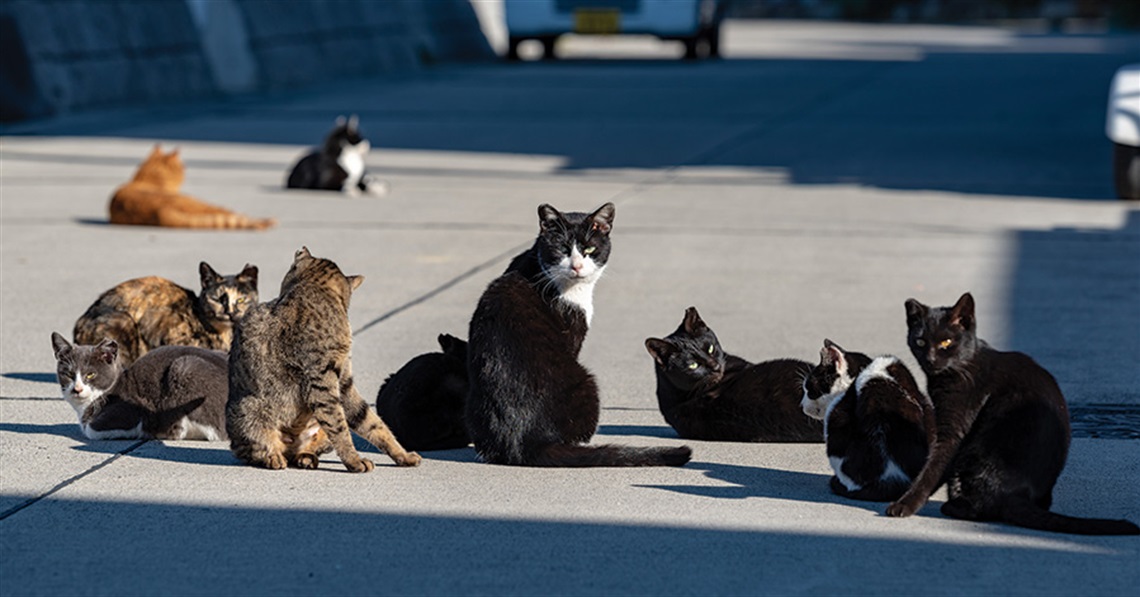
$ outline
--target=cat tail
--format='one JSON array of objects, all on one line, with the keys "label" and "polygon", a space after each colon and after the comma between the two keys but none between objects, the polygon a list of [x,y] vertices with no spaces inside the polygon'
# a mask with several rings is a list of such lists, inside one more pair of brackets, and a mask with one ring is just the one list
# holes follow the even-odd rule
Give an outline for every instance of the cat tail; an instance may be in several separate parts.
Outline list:
[{"label": "cat tail", "polygon": [[171,227],[207,229],[228,229],[261,230],[273,227],[278,223],[274,218],[251,218],[242,214],[229,212],[207,213],[189,213],[167,210],[159,213],[159,225]]},{"label": "cat tail", "polygon": [[1051,532],[1085,535],[1140,535],[1140,527],[1127,520],[1119,520],[1071,517],[1040,508],[1027,498],[1019,497],[1011,497],[1003,505],[1001,516],[1004,521],[1017,526]]},{"label": "cat tail", "polygon": [[653,466],[682,466],[691,459],[691,449],[687,446],[668,448],[633,447],[614,445],[584,446],[580,445],[552,444],[540,449],[529,464],[533,466],[552,467],[630,467]]}]

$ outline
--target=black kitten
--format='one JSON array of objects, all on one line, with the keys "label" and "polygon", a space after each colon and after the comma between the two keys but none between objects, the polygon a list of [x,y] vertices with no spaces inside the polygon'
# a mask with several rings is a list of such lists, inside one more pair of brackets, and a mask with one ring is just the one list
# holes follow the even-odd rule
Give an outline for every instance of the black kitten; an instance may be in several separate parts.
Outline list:
[{"label": "black kitten", "polygon": [[118,344],[108,338],[97,345],[72,345],[59,334],[52,332],[52,343],[57,362],[57,376],[63,397],[76,411],[82,433],[93,440],[148,438],[175,440],[189,439],[222,440],[227,438],[224,413],[228,392],[227,358],[225,353],[196,347],[178,346],[162,346],[148,352],[124,369],[118,356]]},{"label": "black kitten", "polygon": [[665,339],[649,338],[644,342],[655,363],[659,408],[665,419],[683,439],[753,442],[819,442],[823,440],[822,423],[804,415],[799,405],[802,389],[801,383],[812,366],[807,362],[789,359],[776,360],[753,364],[723,351],[714,333],[701,319],[695,307],[688,307],[680,327]]},{"label": "black kitten", "polygon": [[584,446],[596,431],[600,407],[597,385],[592,374],[577,361],[591,318],[593,288],[606,266],[611,251],[610,236],[615,210],[611,202],[592,213],[561,213],[546,203],[538,208],[540,232],[532,248],[513,258],[505,273],[487,287],[477,306],[469,327],[468,366],[470,386],[466,407],[466,424],[477,451],[487,463],[560,467],[684,465],[692,456],[689,448],[637,448],[612,445]]},{"label": "black kitten", "polygon": [[321,147],[305,155],[292,169],[286,184],[286,188],[294,188],[341,191],[354,196],[364,193],[382,197],[387,191],[386,183],[374,179],[366,172],[364,160],[370,149],[370,142],[359,133],[357,116],[346,119],[342,116],[338,117],[332,131],[328,134]]},{"label": "black kitten", "polygon": [[950,499],[941,507],[944,515],[968,520],[999,521],[1045,531],[1091,535],[1140,534],[1140,527],[1126,520],[1076,518],[1049,512],[1054,485],[1064,466],[1071,437],[1067,405],[1054,377],[1023,353],[995,351],[977,337],[974,298],[966,292],[953,307],[931,308],[913,299],[906,301],[909,346],[928,377],[928,391],[934,404],[939,433],[927,463],[909,490],[886,510],[889,516],[909,516],[921,508],[941,483],[946,482]]},{"label": "black kitten", "polygon": [[379,391],[376,404],[377,411],[404,448],[417,451],[465,448],[470,442],[463,420],[464,402],[468,389],[466,357],[467,343],[448,334],[440,334],[437,338],[443,352],[426,353],[415,357],[385,380]]},{"label": "black kitten", "polygon": [[825,340],[821,353],[821,361],[804,381],[803,411],[810,416],[823,419],[827,454],[834,472],[830,485],[835,494],[852,499],[875,501],[891,501],[902,495],[923,467],[936,433],[933,404],[921,391],[911,373],[895,356],[884,356],[873,359],[862,353],[848,352],[829,340]]}]

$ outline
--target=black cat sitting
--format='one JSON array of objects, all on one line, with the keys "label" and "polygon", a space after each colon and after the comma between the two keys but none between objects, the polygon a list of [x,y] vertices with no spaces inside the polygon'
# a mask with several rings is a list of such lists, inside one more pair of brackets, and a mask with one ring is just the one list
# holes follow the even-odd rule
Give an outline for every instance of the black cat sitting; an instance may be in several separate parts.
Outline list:
[{"label": "black cat sitting", "polygon": [[592,374],[577,361],[593,314],[593,288],[607,264],[611,249],[610,233],[614,219],[615,205],[608,203],[591,213],[562,213],[546,203],[538,208],[540,232],[532,248],[515,257],[503,275],[490,283],[482,295],[469,325],[468,368],[470,387],[465,410],[468,431],[478,453],[487,463],[557,467],[642,466],[684,465],[692,457],[689,447],[632,447],[613,445],[584,445],[595,433],[600,412],[599,390]]},{"label": "black cat sitting", "polygon": [[908,491],[885,511],[890,516],[909,516],[918,511],[941,484],[946,482],[949,498],[940,511],[950,517],[979,521],[999,521],[1043,531],[1093,535],[1140,535],[1140,527],[1129,521],[1070,517],[1050,512],[1053,488],[1065,464],[1071,437],[1067,404],[1053,376],[1022,352],[997,352],[976,336],[975,299],[967,292],[951,307],[929,307],[911,298],[906,304],[909,347],[926,374],[938,425],[938,436],[927,463]]},{"label": "black cat sitting", "polygon": [[466,364],[467,342],[446,334],[439,334],[438,339],[442,352],[427,353],[415,357],[385,380],[378,393],[376,407],[378,413],[404,448],[417,451],[454,449],[467,447],[470,443],[463,419],[464,403],[468,387]]},{"label": "black cat sitting", "polygon": [[648,338],[645,344],[655,363],[658,405],[665,419],[683,439],[750,442],[823,442],[823,423],[805,415],[800,406],[803,381],[812,367],[809,363],[789,358],[753,364],[723,351],[714,333],[701,319],[695,307],[688,307],[680,327],[664,339]]},{"label": "black cat sitting", "polygon": [[342,191],[351,196],[366,194],[377,196],[386,195],[387,184],[370,176],[366,171],[364,160],[370,149],[370,142],[359,133],[357,116],[353,115],[347,120],[342,116],[338,117],[333,128],[320,147],[307,154],[294,165],[287,179],[286,188]]}]

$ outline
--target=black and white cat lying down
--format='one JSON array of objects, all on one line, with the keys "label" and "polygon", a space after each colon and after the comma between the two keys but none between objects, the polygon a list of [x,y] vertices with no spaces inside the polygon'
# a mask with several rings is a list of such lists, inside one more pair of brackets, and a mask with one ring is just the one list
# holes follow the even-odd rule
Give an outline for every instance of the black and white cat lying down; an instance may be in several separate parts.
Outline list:
[{"label": "black and white cat lying down", "polygon": [[388,188],[387,182],[375,179],[367,173],[364,160],[370,150],[370,142],[360,134],[357,117],[353,115],[347,120],[342,116],[338,117],[332,130],[320,146],[304,156],[292,168],[286,183],[287,188],[341,191],[350,196],[365,194],[376,196],[386,195]]},{"label": "black and white cat lying down", "polygon": [[95,440],[149,438],[172,440],[227,440],[224,415],[228,392],[228,366],[226,353],[196,347],[178,346],[162,346],[148,352],[124,370],[117,357],[118,347],[115,341],[106,340],[95,346],[70,344],[62,335],[52,332],[52,342],[57,362],[57,376],[64,400],[76,410],[81,430],[87,438]]}]

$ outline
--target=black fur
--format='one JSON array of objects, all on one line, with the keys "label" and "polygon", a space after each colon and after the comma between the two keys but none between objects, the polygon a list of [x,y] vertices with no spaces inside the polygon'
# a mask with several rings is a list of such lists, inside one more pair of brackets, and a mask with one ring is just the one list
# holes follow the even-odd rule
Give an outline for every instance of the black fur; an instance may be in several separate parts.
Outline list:
[{"label": "black fur", "polygon": [[376,405],[377,411],[405,449],[421,451],[465,448],[470,442],[463,419],[464,403],[468,388],[466,359],[467,343],[448,334],[439,334],[438,339],[442,352],[427,353],[415,357],[385,380],[378,393]]},{"label": "black fur", "polygon": [[560,467],[684,465],[692,455],[689,448],[636,448],[617,446],[585,446],[596,431],[600,404],[595,378],[577,360],[588,329],[586,312],[563,298],[566,270],[557,268],[560,261],[570,255],[573,247],[588,253],[600,268],[608,261],[614,206],[608,203],[592,213],[561,213],[548,205],[539,206],[540,233],[532,248],[514,258],[504,274],[490,284],[480,299],[469,327],[468,366],[470,386],[466,407],[466,424],[477,451],[487,463]]},{"label": "black fur", "polygon": [[966,292],[953,307],[931,308],[913,299],[907,300],[908,345],[928,377],[928,390],[936,410],[938,437],[926,466],[906,494],[886,509],[889,516],[907,516],[919,510],[939,485],[946,483],[950,499],[941,508],[945,515],[969,520],[1001,521],[1020,526],[1054,532],[1095,535],[1140,534],[1140,527],[1126,520],[1075,518],[1050,512],[1053,488],[1064,466],[1071,436],[1067,406],[1054,377],[1023,353],[996,351],[976,337],[974,298]]},{"label": "black fur", "polygon": [[[921,471],[935,437],[934,405],[921,391],[909,370],[896,357],[882,357],[872,360],[865,354],[845,351],[830,340],[826,340],[821,352],[821,361],[804,382],[805,413],[812,403],[825,408],[825,430],[827,455],[836,474],[831,480],[830,487],[835,494],[852,499],[874,501],[892,501],[901,496]],[[856,487],[850,487],[840,479],[840,475]]]},{"label": "black fur", "polygon": [[368,142],[359,131],[357,117],[354,115],[347,120],[342,116],[337,119],[333,129],[326,137],[321,146],[306,155],[294,165],[287,179],[286,188],[343,191],[354,193],[366,192],[383,193],[383,183],[374,180],[362,169],[359,178],[350,181],[350,173],[343,168],[340,160],[343,152],[363,149],[363,153],[368,153]]},{"label": "black fur", "polygon": [[723,351],[715,334],[701,319],[695,307],[689,307],[680,326],[665,339],[649,338],[644,344],[654,360],[657,382],[658,409],[682,439],[752,442],[823,442],[822,423],[805,415],[799,405],[802,394],[802,381],[812,366],[807,362],[790,359],[773,360],[754,364]]}]

